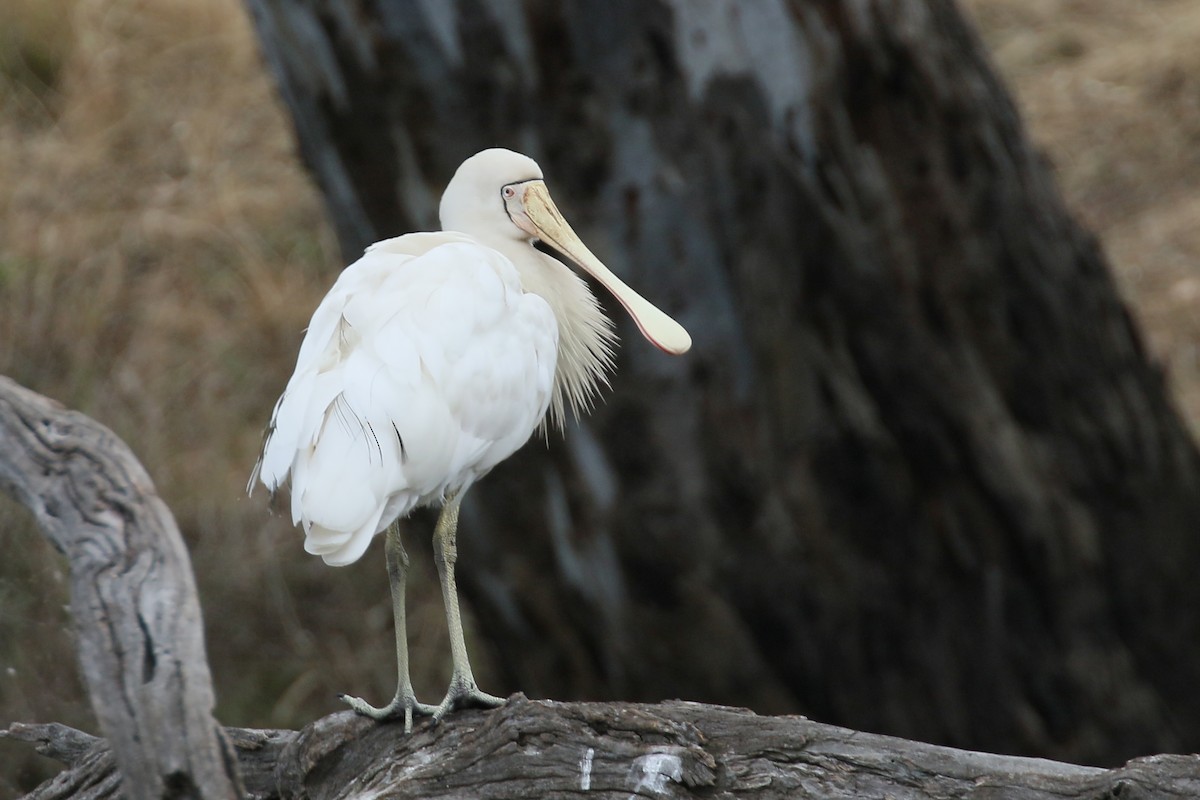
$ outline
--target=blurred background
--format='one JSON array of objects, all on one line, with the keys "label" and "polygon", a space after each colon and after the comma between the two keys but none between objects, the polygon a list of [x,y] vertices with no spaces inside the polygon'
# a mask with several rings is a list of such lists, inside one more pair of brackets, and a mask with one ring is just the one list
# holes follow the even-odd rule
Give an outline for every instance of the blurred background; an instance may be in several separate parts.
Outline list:
[{"label": "blurred background", "polygon": [[[238,0],[7,0],[0,8],[0,374],[92,416],[118,433],[142,460],[180,524],[197,574],[221,721],[230,725],[295,728],[338,708],[334,695],[345,690],[382,702],[395,684],[390,608],[381,550],[337,572],[306,554],[286,518],[269,515],[262,493],[247,499],[244,488],[270,411],[293,366],[301,330],[344,262],[317,189],[299,160],[290,122],[266,71],[248,14]],[[1200,432],[1200,52],[1200,6],[1188,0],[969,0],[961,8],[977,27],[1077,220],[1097,233],[1177,407],[1194,432]],[[66,568],[14,501],[0,500],[0,721],[56,721],[96,731],[77,673],[69,628]],[[448,644],[427,544],[415,544],[409,629],[415,685],[422,698],[440,697],[448,672]],[[54,771],[54,764],[0,741],[0,795],[26,790]],[[471,645],[481,688],[509,692],[492,648]],[[428,519],[414,522],[410,540],[426,543]],[[468,617],[468,636],[475,641],[479,622]]]}]

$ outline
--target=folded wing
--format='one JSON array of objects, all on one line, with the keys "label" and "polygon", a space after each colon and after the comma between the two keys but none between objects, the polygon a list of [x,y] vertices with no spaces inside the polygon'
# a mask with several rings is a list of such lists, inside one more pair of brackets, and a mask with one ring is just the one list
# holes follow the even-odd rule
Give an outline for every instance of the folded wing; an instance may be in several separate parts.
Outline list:
[{"label": "folded wing", "polygon": [[552,395],[559,330],[549,307],[540,297],[522,292],[516,269],[504,256],[460,234],[413,234],[379,243],[344,271],[315,312],[300,349],[295,372],[277,404],[256,474],[272,493],[290,478],[293,521],[305,529],[306,549],[336,566],[359,559],[374,535],[418,505],[441,500],[447,491],[464,489],[524,444],[545,414]]}]

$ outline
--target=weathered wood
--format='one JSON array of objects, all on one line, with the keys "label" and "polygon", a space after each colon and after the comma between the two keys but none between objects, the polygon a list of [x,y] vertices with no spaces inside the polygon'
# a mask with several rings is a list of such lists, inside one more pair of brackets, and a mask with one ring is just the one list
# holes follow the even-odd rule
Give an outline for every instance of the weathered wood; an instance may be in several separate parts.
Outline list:
[{"label": "weathered wood", "polygon": [[[1106,770],[1044,760],[969,752],[847,730],[797,717],[762,717],[741,709],[679,702],[656,704],[534,702],[517,695],[499,710],[459,712],[437,725],[422,723],[407,737],[401,725],[379,725],[344,711],[318,720],[300,732],[228,730],[236,747],[251,798],[536,798],[575,795],[600,798],[658,797],[665,798],[891,798],[973,798],[1029,800],[1112,797],[1124,800],[1190,798],[1200,795],[1200,756],[1162,756],[1136,760],[1118,769]],[[38,800],[109,800],[117,795],[101,742],[56,779],[29,796]],[[80,734],[63,728],[38,733],[47,738],[77,739]]]},{"label": "weathered wood", "polygon": [[625,340],[611,395],[563,444],[528,447],[471,490],[460,531],[462,589],[500,674],[491,689],[565,698],[652,700],[675,696],[809,715],[854,727],[972,747],[1116,764],[1141,753],[1200,748],[1200,580],[1200,456],[1175,412],[1093,237],[1072,220],[978,40],[950,0],[626,0],[407,2],[247,0],[297,129],[301,150],[325,193],[348,259],[369,240],[435,226],[437,194],[461,159],[483,146],[508,145],[538,158],[566,215],[613,269],[689,327],[697,344],[685,359],[658,358],[614,308]]},{"label": "weathered wood", "polygon": [[214,698],[203,640],[200,609],[188,556],[172,515],[156,493],[149,476],[123,442],[105,427],[0,376],[0,486],[30,508],[46,537],[66,556],[71,572],[71,607],[81,668],[97,718],[124,776],[122,790],[128,798],[233,798],[241,792],[232,749],[212,715]]},{"label": "weathered wood", "polygon": [[14,722],[6,730],[0,731],[0,737],[8,738],[34,745],[36,751],[40,754],[58,761],[68,766],[75,766],[101,739],[60,723],[30,724]]}]

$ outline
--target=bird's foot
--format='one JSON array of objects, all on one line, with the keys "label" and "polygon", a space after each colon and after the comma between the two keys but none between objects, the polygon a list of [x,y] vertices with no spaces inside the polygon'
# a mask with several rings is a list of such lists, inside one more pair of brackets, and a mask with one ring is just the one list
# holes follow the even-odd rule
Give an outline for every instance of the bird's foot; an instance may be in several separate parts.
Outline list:
[{"label": "bird's foot", "polygon": [[505,704],[507,699],[480,691],[472,678],[463,679],[456,677],[452,681],[445,697],[432,714],[434,723],[440,722],[446,714],[455,709],[471,707],[480,708],[495,708]]},{"label": "bird's foot", "polygon": [[428,715],[435,715],[440,708],[418,702],[412,692],[407,693],[398,693],[388,705],[382,708],[378,708],[371,705],[359,698],[343,694],[339,695],[339,699],[346,703],[355,713],[368,717],[378,722],[384,722],[403,717],[405,722],[405,733],[411,733],[413,725],[413,714]]}]

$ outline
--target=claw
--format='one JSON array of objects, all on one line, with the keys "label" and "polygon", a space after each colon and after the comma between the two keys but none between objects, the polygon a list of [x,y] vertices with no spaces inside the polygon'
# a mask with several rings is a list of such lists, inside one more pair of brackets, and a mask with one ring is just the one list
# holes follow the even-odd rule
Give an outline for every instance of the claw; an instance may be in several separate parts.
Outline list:
[{"label": "claw", "polygon": [[413,726],[413,719],[414,713],[428,716],[435,715],[440,708],[418,702],[413,696],[398,695],[386,706],[382,708],[374,707],[360,698],[343,694],[339,695],[339,699],[350,707],[356,713],[379,722],[389,721],[403,716],[405,723],[405,733],[411,733]]},{"label": "claw", "polygon": [[445,697],[439,705],[432,713],[433,721],[438,724],[451,710],[470,707],[485,708],[494,708],[504,705],[507,701],[503,698],[483,692],[476,686],[473,680],[466,682],[456,680],[452,682]]}]

